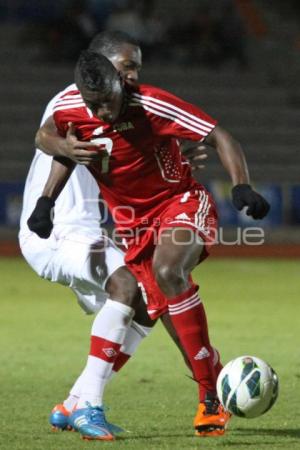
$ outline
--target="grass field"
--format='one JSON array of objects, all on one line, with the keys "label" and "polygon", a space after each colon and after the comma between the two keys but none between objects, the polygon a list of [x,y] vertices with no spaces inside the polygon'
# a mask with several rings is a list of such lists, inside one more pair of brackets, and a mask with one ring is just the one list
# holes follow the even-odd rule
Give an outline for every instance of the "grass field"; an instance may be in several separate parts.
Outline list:
[{"label": "grass field", "polygon": [[211,340],[222,351],[223,363],[238,355],[253,354],[267,360],[278,372],[280,383],[280,397],[272,410],[261,418],[249,420],[235,418],[231,423],[230,429],[224,437],[200,439],[193,436],[192,421],[197,405],[196,385],[186,376],[187,372],[179,354],[159,324],[152,334],[142,345],[137,354],[107,388],[105,400],[110,409],[107,415],[110,420],[129,431],[115,443],[91,442],[81,441],[77,433],[52,433],[48,424],[48,415],[54,404],[64,399],[72,383],[83,367],[89,346],[89,331],[92,318],[82,314],[68,289],[39,279],[23,260],[10,258],[0,260],[1,288],[0,338],[1,344],[0,377],[1,381],[0,450],[60,450],[106,448],[138,450],[181,449],[220,449],[249,450],[300,449],[300,325],[300,290],[299,261],[245,260],[210,260],[197,270],[195,277],[201,285],[201,291],[209,317]]}]

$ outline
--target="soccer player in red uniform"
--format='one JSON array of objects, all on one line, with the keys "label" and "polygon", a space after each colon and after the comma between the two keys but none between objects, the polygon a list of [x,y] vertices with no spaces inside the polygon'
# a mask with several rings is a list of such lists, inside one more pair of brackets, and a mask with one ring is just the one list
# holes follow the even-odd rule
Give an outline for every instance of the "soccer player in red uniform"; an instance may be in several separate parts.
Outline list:
[{"label": "soccer player in red uniform", "polygon": [[[248,206],[247,213],[256,219],[263,218],[267,213],[270,205],[251,188],[244,156],[238,143],[209,116],[198,108],[158,88],[142,85],[136,89],[125,85],[112,65],[105,57],[86,51],[81,56],[76,67],[75,80],[79,91],[75,90],[60,98],[54,109],[54,117],[61,136],[66,134],[70,123],[74,124],[79,139],[92,142],[97,146],[102,157],[101,162],[90,164],[89,169],[96,179],[113,216],[119,236],[124,239],[127,249],[125,261],[128,267],[138,280],[145,294],[149,316],[156,318],[168,310],[175,328],[192,367],[194,378],[199,384],[199,409],[194,422],[198,436],[223,434],[226,418],[220,408],[216,393],[216,373],[211,359],[212,349],[209,338],[205,310],[198,293],[198,287],[192,282],[191,273],[195,266],[206,257],[216,236],[217,216],[214,203],[209,193],[192,178],[189,165],[180,154],[177,138],[206,142],[216,148],[223,164],[230,174],[234,186],[232,191],[233,202],[238,209]],[[55,199],[73,166],[69,162],[58,167],[52,179],[47,183],[44,194]]]}]

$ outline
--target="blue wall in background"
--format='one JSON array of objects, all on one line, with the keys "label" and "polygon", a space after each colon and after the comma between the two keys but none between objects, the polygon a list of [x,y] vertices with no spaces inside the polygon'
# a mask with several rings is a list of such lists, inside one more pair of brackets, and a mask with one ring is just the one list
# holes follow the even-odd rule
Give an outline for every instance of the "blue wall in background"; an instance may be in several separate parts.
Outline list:
[{"label": "blue wall in background", "polygon": [[[254,186],[258,191],[264,195],[271,205],[271,209],[269,215],[263,220],[259,221],[255,221],[250,218],[243,212],[236,211],[231,202],[229,195],[231,188],[230,183],[216,181],[210,183],[207,187],[213,195],[218,207],[220,226],[250,226],[255,224],[267,227],[279,227],[282,225],[295,225],[300,224],[300,185],[291,186],[288,191],[288,205],[284,205],[282,191],[281,185],[261,184]],[[0,183],[0,226],[18,227],[22,204],[22,199],[24,183]]]},{"label": "blue wall in background", "polygon": [[22,198],[24,187],[24,182],[20,183],[0,183],[0,225],[10,226],[13,227],[17,227],[19,223],[20,216],[22,205]]}]

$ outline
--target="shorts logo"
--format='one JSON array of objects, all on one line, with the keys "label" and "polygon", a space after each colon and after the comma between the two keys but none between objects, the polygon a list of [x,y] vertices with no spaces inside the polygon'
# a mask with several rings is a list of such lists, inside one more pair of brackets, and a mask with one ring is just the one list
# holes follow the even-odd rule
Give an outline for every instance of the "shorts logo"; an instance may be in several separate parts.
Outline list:
[{"label": "shorts logo", "polygon": [[117,352],[113,349],[115,348],[104,348],[102,349],[105,354],[108,358],[112,358],[116,356],[117,356]]},{"label": "shorts logo", "polygon": [[208,351],[206,347],[202,347],[199,351],[194,358],[196,360],[201,360],[210,356],[210,352]]}]

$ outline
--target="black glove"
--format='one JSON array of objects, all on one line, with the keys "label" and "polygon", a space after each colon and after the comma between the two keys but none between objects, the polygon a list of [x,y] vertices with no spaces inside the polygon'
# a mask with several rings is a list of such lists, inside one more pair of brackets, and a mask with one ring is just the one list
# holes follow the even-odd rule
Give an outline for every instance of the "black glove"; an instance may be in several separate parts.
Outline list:
[{"label": "black glove", "polygon": [[252,216],[254,220],[255,219],[262,219],[268,214],[270,207],[269,203],[258,193],[253,190],[250,185],[246,184],[239,184],[234,186],[232,190],[232,201],[234,205],[238,210],[242,210],[246,206],[248,207],[246,213],[248,216]]},{"label": "black glove", "polygon": [[49,237],[51,233],[53,226],[53,216],[51,213],[52,208],[54,207],[55,203],[52,199],[48,197],[42,196],[38,200],[34,210],[33,211],[27,222],[29,229],[34,232],[40,237],[45,239]]}]

